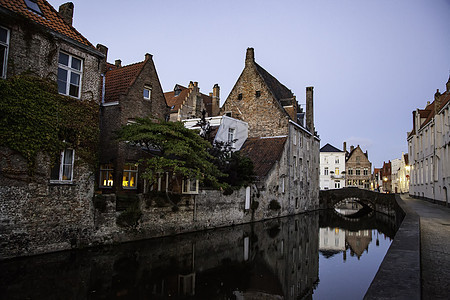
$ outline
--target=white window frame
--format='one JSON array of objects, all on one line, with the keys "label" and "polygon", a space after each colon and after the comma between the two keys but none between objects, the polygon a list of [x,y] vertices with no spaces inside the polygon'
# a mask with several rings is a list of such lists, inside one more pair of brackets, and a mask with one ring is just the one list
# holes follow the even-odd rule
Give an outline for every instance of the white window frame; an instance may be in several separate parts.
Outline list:
[{"label": "white window frame", "polygon": [[195,181],[195,190],[191,190],[191,180],[192,179],[186,178],[182,180],[182,194],[198,194],[199,192],[199,181],[198,179],[194,179]]},{"label": "white window frame", "polygon": [[329,169],[330,168],[326,167],[324,169],[324,175],[329,175]]},{"label": "white window frame", "polygon": [[6,47],[5,48],[5,53],[3,59],[3,69],[0,75],[0,78],[6,79],[7,69],[7,65],[9,49],[10,37],[10,30],[5,27],[1,26],[0,27],[1,28],[6,30],[6,42],[0,41],[0,46]]},{"label": "white window frame", "polygon": [[[151,98],[152,90],[152,88],[148,86],[144,86],[143,93],[143,99],[148,100],[152,99]],[[148,92],[148,97],[145,96],[145,91],[147,90]]]},{"label": "white window frame", "polygon": [[234,143],[236,130],[237,129],[229,127],[231,128],[228,129],[228,133],[227,140],[229,144],[230,142],[231,147],[235,148],[235,141]]},{"label": "white window frame", "polygon": [[[58,92],[61,94],[79,99],[80,99],[81,95],[82,86],[83,72],[84,63],[83,59],[79,58],[61,50],[58,55],[58,74],[60,69],[67,71],[66,83],[65,92],[63,92],[59,91],[59,84],[58,87]],[[70,88],[71,84],[70,80],[72,72],[73,73],[79,75],[78,95],[74,96],[75,95],[70,95]],[[68,64],[67,66],[63,64],[59,63],[59,58],[61,54],[63,54],[69,56]],[[78,60],[80,60],[80,70],[75,69],[70,66],[72,66],[72,62],[74,58]],[[59,81],[58,78],[57,81]]]},{"label": "white window frame", "polygon": [[[114,185],[114,179],[110,180],[111,179],[107,179],[103,181],[103,175],[106,171],[106,177],[104,178],[110,178],[110,175],[112,178],[113,170],[114,170],[112,164],[101,164],[100,166],[99,183],[99,187],[102,188],[112,188]],[[106,181],[106,185],[105,186],[104,181]],[[107,166],[109,167],[104,167]]]},{"label": "white window frame", "polygon": [[[74,160],[75,158],[75,150],[73,149],[67,148],[62,151],[60,155],[59,162],[59,170],[58,179],[50,179],[51,184],[52,183],[72,183],[73,181]],[[64,163],[66,152],[67,151],[72,151],[72,159],[69,165]],[[64,172],[64,166],[70,166],[70,179],[65,179],[63,178]]]},{"label": "white window frame", "polygon": [[250,208],[251,194],[251,189],[249,186],[247,187],[246,188],[245,201],[245,205],[244,209],[247,210],[251,209]]},{"label": "white window frame", "polygon": [[[138,173],[138,165],[134,163],[125,163],[123,168],[122,181],[122,188],[125,189],[137,189]],[[128,183],[125,187],[123,177],[124,177],[126,173],[128,173],[127,182],[126,180],[127,184],[130,180],[129,179],[131,178],[131,174],[133,174],[135,175],[135,179],[134,186],[129,186],[129,184]],[[132,166],[133,165],[137,168],[135,169],[131,168],[127,168],[127,167]]]}]

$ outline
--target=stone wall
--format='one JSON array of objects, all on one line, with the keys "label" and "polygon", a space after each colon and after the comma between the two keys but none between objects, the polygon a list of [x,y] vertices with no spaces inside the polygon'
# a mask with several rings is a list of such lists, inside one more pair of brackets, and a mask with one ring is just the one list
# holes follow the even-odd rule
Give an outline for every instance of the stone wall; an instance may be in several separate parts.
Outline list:
[{"label": "stone wall", "polygon": [[41,153],[37,158],[38,163],[33,175],[28,175],[26,160],[19,154],[7,148],[0,147],[0,258],[36,254],[69,249],[83,245],[88,243],[94,229],[94,209],[92,204],[93,186],[93,174],[89,167],[77,159],[75,163],[73,182],[69,184],[50,184],[47,177],[50,172],[50,159]]}]

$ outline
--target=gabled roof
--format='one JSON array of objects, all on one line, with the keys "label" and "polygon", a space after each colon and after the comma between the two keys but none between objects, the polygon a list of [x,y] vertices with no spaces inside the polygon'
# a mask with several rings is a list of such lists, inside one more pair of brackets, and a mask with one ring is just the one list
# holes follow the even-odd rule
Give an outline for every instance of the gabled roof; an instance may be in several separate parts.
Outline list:
[{"label": "gabled roof", "polygon": [[137,77],[141,71],[146,61],[137,63],[121,67],[117,67],[111,64],[107,65],[108,69],[105,75],[105,102],[110,102],[119,101],[120,95],[125,94],[130,86],[134,83]]},{"label": "gabled roof", "polygon": [[95,50],[95,47],[71,25],[67,24],[59,14],[47,1],[43,0],[35,0],[39,7],[42,13],[42,15],[35,12],[27,8],[24,0],[0,0],[0,6],[1,6],[28,19],[49,29],[53,31],[63,35],[86,46],[93,47]]},{"label": "gabled roof", "polygon": [[243,145],[240,151],[244,155],[250,158],[253,162],[255,175],[259,178],[265,177],[269,172],[272,168],[275,163],[280,160],[284,147],[287,137],[283,136],[284,137],[274,137],[252,138],[248,138]]},{"label": "gabled roof", "polygon": [[[176,112],[178,111],[185,100],[189,93],[190,89],[185,87],[178,84],[177,83],[173,91],[167,92],[164,93],[167,105],[171,108],[171,112]],[[201,96],[204,104],[205,104],[205,108],[209,116],[213,115],[212,114],[212,106],[211,108],[212,101],[212,97],[209,96],[204,94],[200,93]],[[175,95],[175,90],[176,88],[180,89],[180,93],[177,95]]]},{"label": "gabled roof", "polygon": [[320,149],[320,152],[345,152],[343,151],[342,151],[331,145],[331,144],[328,143]]},{"label": "gabled roof", "polygon": [[294,97],[292,91],[285,86],[263,68],[255,62],[256,63],[254,63],[258,72],[259,73],[270,90],[276,98],[279,101],[283,99],[289,99]]}]

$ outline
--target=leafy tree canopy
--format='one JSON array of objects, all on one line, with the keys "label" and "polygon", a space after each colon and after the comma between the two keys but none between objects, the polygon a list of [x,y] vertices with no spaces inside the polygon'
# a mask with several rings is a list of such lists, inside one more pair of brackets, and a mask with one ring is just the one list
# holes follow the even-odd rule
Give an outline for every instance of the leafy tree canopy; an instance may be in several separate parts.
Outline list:
[{"label": "leafy tree canopy", "polygon": [[198,131],[186,129],[181,122],[156,121],[149,118],[138,118],[135,123],[124,126],[117,132],[119,140],[125,141],[143,147],[143,149],[153,154],[153,157],[143,161],[146,167],[143,176],[147,179],[154,181],[158,173],[165,172],[170,172],[191,178],[195,178],[203,182],[207,182],[216,188],[221,187],[227,187],[227,183],[220,183],[219,178],[226,177],[213,162],[213,158],[209,151],[212,147],[210,143],[199,136]]}]

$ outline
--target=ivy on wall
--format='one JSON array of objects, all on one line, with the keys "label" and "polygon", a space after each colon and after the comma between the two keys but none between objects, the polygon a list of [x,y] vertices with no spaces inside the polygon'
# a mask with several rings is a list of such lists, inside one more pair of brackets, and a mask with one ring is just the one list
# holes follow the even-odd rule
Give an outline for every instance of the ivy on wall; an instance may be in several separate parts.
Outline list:
[{"label": "ivy on wall", "polygon": [[17,151],[27,159],[30,174],[32,173],[35,165],[35,159],[38,152],[42,151],[56,158],[63,149],[68,147],[76,150],[77,155],[90,165],[95,167],[99,133],[98,118],[98,104],[69,97],[58,94],[55,82],[29,75],[19,75],[6,80],[0,80],[0,145]]}]

